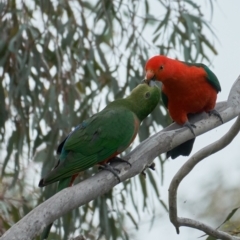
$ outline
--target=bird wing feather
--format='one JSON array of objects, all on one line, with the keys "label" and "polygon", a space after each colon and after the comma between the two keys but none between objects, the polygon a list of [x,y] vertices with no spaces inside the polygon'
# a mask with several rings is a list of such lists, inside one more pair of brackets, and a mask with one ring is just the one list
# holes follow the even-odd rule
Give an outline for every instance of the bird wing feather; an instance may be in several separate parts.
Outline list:
[{"label": "bird wing feather", "polygon": [[119,108],[115,109],[105,109],[107,110],[94,115],[86,121],[81,124],[71,132],[63,145],[59,163],[56,168],[51,171],[44,179],[45,185],[69,177],[94,165],[110,158],[127,148],[133,140],[138,130],[140,123],[135,114],[126,108]]}]

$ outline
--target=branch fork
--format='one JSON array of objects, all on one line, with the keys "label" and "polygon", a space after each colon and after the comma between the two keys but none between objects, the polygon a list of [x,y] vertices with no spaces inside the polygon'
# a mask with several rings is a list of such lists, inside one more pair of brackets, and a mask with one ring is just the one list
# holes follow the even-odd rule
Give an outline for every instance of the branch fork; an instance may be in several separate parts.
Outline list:
[{"label": "branch fork", "polygon": [[[3,240],[12,240],[33,239],[40,234],[44,227],[73,209],[81,206],[106,193],[118,183],[117,179],[110,173],[103,171],[72,187],[63,190],[47,200],[35,208],[9,229],[0,239]],[[193,137],[189,129],[183,128],[179,129],[178,124],[171,124],[170,126],[155,134],[141,143],[124,158],[132,164],[132,168],[126,167],[125,163],[118,164],[117,167],[122,170],[119,175],[122,182],[142,172],[146,166],[150,165],[157,156],[168,151]],[[221,239],[239,239],[222,232],[214,230],[206,225],[190,219],[182,218],[177,218],[177,188],[181,181],[191,170],[194,166],[206,156],[208,156],[221,149],[221,139],[218,142],[211,145],[215,150],[209,148],[209,146],[201,150],[190,158],[188,162],[179,171],[173,179],[169,189],[170,218],[179,232],[179,226],[190,226],[194,228],[200,229],[213,236],[221,236]],[[216,104],[216,110],[220,113],[224,123],[231,120],[240,114],[240,76],[232,87],[227,101]],[[207,117],[203,114],[199,114],[190,119],[196,126],[195,132],[196,136],[204,133],[222,124],[219,119],[213,116]],[[234,137],[234,128],[239,130],[240,121],[239,117],[226,137],[222,137],[224,143],[227,138],[230,142]]]}]

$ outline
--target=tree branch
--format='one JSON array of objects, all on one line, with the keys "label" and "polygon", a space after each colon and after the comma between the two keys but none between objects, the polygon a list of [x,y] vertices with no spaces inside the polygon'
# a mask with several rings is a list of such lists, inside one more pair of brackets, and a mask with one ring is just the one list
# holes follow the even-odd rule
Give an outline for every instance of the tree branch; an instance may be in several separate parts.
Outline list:
[{"label": "tree branch", "polygon": [[[105,171],[103,171],[70,188],[65,189],[58,193],[35,208],[7,231],[0,239],[2,240],[15,239],[31,239],[40,234],[45,226],[62,216],[71,210],[87,203],[112,189],[118,182],[112,174]],[[142,172],[156,157],[193,137],[189,129],[185,128],[180,128],[175,124],[172,125],[157,133],[144,141],[129,154],[124,158],[132,164],[131,168],[127,165],[123,163],[116,165],[121,171],[119,175],[121,180],[124,181]],[[227,102],[222,102],[217,104],[217,109],[221,115],[224,123],[234,118],[240,114],[240,76],[232,88]],[[212,116],[206,118],[206,114],[200,114],[191,119],[191,122],[194,122],[196,126],[195,133],[197,136],[206,132],[220,125],[221,123],[218,118]]]},{"label": "tree branch", "polygon": [[169,214],[170,220],[176,228],[177,233],[179,234],[179,226],[185,226],[198,229],[203,231],[208,234],[218,239],[228,240],[235,239],[240,239],[240,238],[232,236],[224,232],[216,230],[204,224],[194,220],[186,218],[179,218],[177,214],[177,190],[181,182],[192,170],[200,161],[209,156],[217,152],[227,146],[235,137],[239,133],[240,129],[240,117],[239,115],[236,121],[231,128],[222,138],[215,142],[202,149],[192,156],[180,169],[175,175],[170,184],[169,191]]}]

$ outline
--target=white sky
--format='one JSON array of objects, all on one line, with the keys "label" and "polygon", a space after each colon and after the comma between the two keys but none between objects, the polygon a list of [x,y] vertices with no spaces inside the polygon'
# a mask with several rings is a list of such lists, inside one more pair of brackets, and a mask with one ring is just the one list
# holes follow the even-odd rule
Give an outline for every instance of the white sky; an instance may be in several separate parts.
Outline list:
[{"label": "white sky", "polygon": [[[229,186],[233,186],[240,182],[240,150],[239,152],[240,134],[229,146],[220,152],[211,156],[196,167],[188,177],[184,180],[179,189],[179,202],[181,216],[193,217],[200,213],[204,209],[199,201],[199,193],[204,192],[203,185],[214,185],[218,180],[218,176],[222,176]],[[240,22],[240,0],[233,0],[231,1],[222,1],[215,5],[212,24],[219,41],[216,41],[216,48],[219,54],[213,58],[213,67],[210,67],[218,77],[222,87],[222,91],[218,96],[218,101],[225,101],[234,82],[240,74],[240,30],[239,26]],[[194,229],[184,228],[180,228],[180,235],[177,235],[175,229],[168,219],[168,214],[160,207],[155,211],[164,214],[161,218],[155,220],[154,224],[150,231],[148,221],[152,217],[146,213],[146,217],[139,223],[140,227],[136,235],[136,240],[145,240],[146,238],[155,240],[157,239],[170,240],[195,240],[203,233]],[[160,190],[163,201],[167,203],[168,188],[171,180],[174,175],[187,159],[186,157],[180,157],[175,160],[169,160],[165,165],[164,187],[163,185]],[[193,153],[210,143],[221,137],[230,127],[233,122],[232,121],[197,138],[194,146]],[[187,211],[188,206],[195,207],[194,212],[190,213]],[[230,207],[226,215],[234,208],[238,207],[229,203]],[[198,4],[203,3],[203,7],[210,6],[203,1],[198,1]],[[210,9],[204,10],[209,13]],[[223,220],[227,216],[223,215]],[[160,178],[159,185],[160,187]]]},{"label": "white sky", "polygon": [[[214,186],[219,180],[219,176],[222,176],[227,186],[236,186],[240,181],[240,150],[239,152],[240,135],[239,134],[230,145],[218,153],[211,156],[199,164],[183,182],[180,186],[178,194],[179,199],[178,204],[180,207],[180,213],[182,217],[194,217],[203,211],[204,209],[199,200],[199,195],[204,192],[203,186]],[[211,68],[217,76],[221,84],[222,92],[219,93],[217,101],[225,101],[234,82],[240,74],[240,30],[239,26],[240,22],[240,0],[233,0],[231,1],[219,1],[215,5],[212,24],[219,41],[216,41],[216,48],[219,54],[213,58],[213,66]],[[203,234],[200,231],[183,227],[180,228],[180,235],[177,235],[175,229],[168,219],[167,213],[156,221],[149,232],[149,224],[140,224],[140,228],[136,237],[137,240],[152,239],[191,240],[197,239]],[[180,157],[175,160],[169,160],[165,167],[165,172],[164,185],[161,189],[162,199],[167,202],[168,187],[173,176],[188,158],[184,157]],[[203,147],[213,142],[222,136],[230,127],[234,120],[197,138],[192,154]],[[222,222],[232,209],[240,206],[229,203],[229,208],[224,216],[222,216]],[[187,210],[189,205],[195,211],[190,213]],[[152,217],[147,214],[143,222],[145,222]],[[211,9],[205,9],[207,13]],[[162,212],[162,208],[159,208],[159,212]],[[204,8],[207,4],[202,4]],[[214,228],[218,225],[212,225]],[[240,204],[240,198],[238,203]],[[207,239],[203,237],[202,239]]]}]

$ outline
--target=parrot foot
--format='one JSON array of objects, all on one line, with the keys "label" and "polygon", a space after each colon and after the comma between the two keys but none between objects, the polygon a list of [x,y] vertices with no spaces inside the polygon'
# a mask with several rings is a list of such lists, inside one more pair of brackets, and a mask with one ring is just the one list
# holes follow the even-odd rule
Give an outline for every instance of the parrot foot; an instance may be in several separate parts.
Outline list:
[{"label": "parrot foot", "polygon": [[142,174],[145,179],[146,177],[146,175],[145,170],[148,168],[152,170],[155,170],[155,164],[153,161],[151,164],[145,167],[146,168],[140,173]]},{"label": "parrot foot", "polygon": [[188,121],[186,121],[183,125],[183,127],[186,127],[190,129],[190,130],[193,134],[195,137],[195,134],[193,128],[196,128],[196,126]]},{"label": "parrot foot", "polygon": [[111,165],[105,163],[105,164],[100,165],[99,168],[99,169],[106,170],[112,173],[113,173],[114,176],[118,179],[119,183],[121,182],[120,178],[118,174],[119,172],[120,174],[120,170],[111,166]]},{"label": "parrot foot", "polygon": [[114,157],[109,161],[110,163],[115,162],[119,162],[128,164],[131,168],[132,164],[126,160],[123,159],[118,157]]},{"label": "parrot foot", "polygon": [[155,166],[156,166],[154,162],[153,162],[147,167],[150,169],[155,171]]},{"label": "parrot foot", "polygon": [[210,116],[213,115],[219,118],[222,123],[224,123],[222,118],[218,111],[214,109],[208,112],[208,113]]}]

